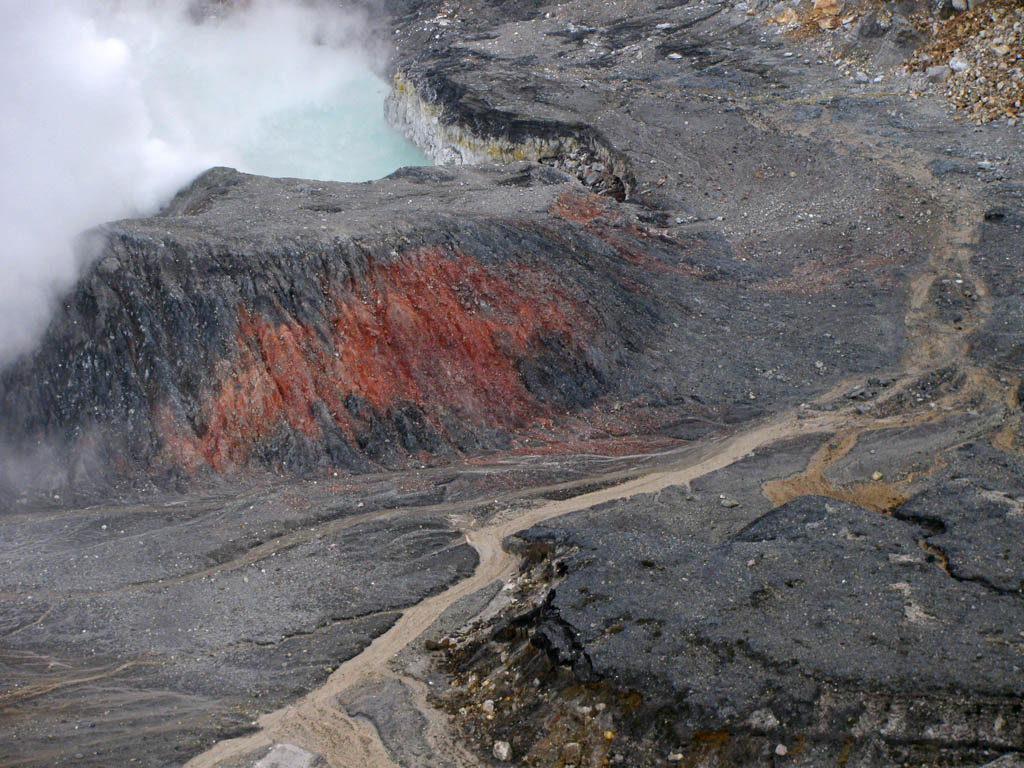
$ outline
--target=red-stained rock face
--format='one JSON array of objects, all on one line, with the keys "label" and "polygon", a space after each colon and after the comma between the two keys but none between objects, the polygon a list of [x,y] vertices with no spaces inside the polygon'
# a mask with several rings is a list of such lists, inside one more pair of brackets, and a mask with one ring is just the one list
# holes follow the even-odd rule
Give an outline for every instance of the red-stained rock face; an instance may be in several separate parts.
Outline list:
[{"label": "red-stained rock face", "polygon": [[567,221],[586,225],[598,219],[614,215],[610,202],[594,194],[562,193],[551,208],[551,213]]},{"label": "red-stained rock face", "polygon": [[275,323],[239,307],[235,358],[227,363],[213,394],[202,404],[202,427],[193,431],[164,414],[159,421],[169,459],[191,471],[205,464],[219,472],[244,465],[253,446],[285,427],[315,440],[322,430],[313,415],[315,404],[320,403],[353,445],[362,424],[346,405],[353,395],[382,416],[397,406],[417,408],[438,434],[445,434],[439,417],[446,413],[469,425],[514,431],[549,411],[525,386],[517,365],[537,350],[542,339],[557,339],[563,348],[579,350],[586,335],[587,317],[570,296],[555,288],[553,276],[525,266],[508,276],[485,268],[467,256],[434,247],[408,252],[389,265],[372,264],[364,280],[347,288],[332,288],[333,317],[329,318],[329,337],[294,320]]}]

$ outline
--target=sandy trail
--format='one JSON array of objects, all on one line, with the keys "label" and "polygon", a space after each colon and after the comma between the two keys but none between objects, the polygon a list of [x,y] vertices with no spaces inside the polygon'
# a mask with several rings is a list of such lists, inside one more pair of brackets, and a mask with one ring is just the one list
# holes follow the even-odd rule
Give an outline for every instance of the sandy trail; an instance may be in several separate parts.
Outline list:
[{"label": "sandy trail", "polygon": [[210,768],[279,742],[292,743],[322,755],[336,768],[389,768],[394,765],[368,722],[347,716],[333,703],[340,693],[372,679],[389,676],[388,662],[430,627],[448,607],[499,579],[508,580],[518,570],[519,559],[501,548],[503,538],[551,519],[607,502],[652,493],[671,486],[682,485],[739,461],[757,449],[778,441],[832,430],[847,414],[833,413],[807,419],[793,413],[726,438],[716,440],[660,469],[609,488],[523,510],[465,534],[467,542],[477,550],[480,560],[473,576],[407,609],[389,630],[378,637],[361,653],[342,664],[321,687],[291,705],[259,717],[259,731],[241,738],[224,741],[186,763],[187,768]]}]

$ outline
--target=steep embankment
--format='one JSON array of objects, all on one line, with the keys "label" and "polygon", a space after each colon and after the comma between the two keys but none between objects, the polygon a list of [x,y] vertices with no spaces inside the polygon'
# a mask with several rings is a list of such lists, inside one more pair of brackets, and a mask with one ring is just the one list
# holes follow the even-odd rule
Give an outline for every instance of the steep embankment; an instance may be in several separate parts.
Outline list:
[{"label": "steep embankment", "polygon": [[[596,237],[588,237],[545,211],[570,189],[567,178],[553,172],[539,181],[552,191],[525,199],[516,186],[531,182],[533,169],[455,177],[442,172],[414,171],[371,187],[257,179],[222,168],[205,174],[155,219],[111,225],[93,235],[104,240],[98,260],[65,302],[39,352],[4,374],[5,437],[53,441],[73,464],[84,456],[109,475],[224,473],[263,467],[291,474],[326,468],[363,469],[425,456],[506,446],[515,432],[590,405],[601,395],[620,390],[621,373],[661,321],[653,301],[627,289],[639,271]],[[627,235],[622,246],[658,253],[636,232]]]},{"label": "steep embankment", "polygon": [[[912,259],[913,231],[895,233],[902,245],[892,257],[862,263],[870,272],[836,266],[809,295],[786,263],[750,265],[744,250],[708,226],[665,228],[638,204],[619,206],[554,168],[526,165],[487,171],[410,170],[370,185],[350,185],[262,179],[219,168],[202,176],[158,217],[108,225],[88,238],[98,256],[75,290],[65,298],[39,350],[4,371],[0,414],[8,444],[47,447],[49,458],[27,481],[85,491],[115,481],[185,482],[197,476],[261,469],[287,473],[394,466],[435,456],[643,435],[651,446],[694,437],[806,395],[844,373],[891,363],[903,340],[895,330],[899,269]],[[825,339],[813,332],[813,316],[842,292],[842,320]],[[829,362],[784,374],[785,363],[809,346]],[[876,307],[870,315],[853,310],[862,301]],[[719,361],[710,351],[733,350]]]}]

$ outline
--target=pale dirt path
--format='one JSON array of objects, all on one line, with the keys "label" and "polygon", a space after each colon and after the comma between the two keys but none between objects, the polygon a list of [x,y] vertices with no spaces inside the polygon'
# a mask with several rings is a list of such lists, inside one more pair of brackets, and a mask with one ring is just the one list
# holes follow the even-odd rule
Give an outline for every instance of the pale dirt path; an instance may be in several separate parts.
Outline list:
[{"label": "pale dirt path", "polygon": [[466,541],[478,551],[480,563],[471,577],[407,609],[389,630],[375,639],[363,652],[342,664],[322,686],[299,701],[259,718],[260,730],[248,736],[224,741],[186,763],[186,768],[210,768],[281,741],[294,744],[324,756],[334,768],[394,768],[371,725],[360,719],[347,717],[333,702],[342,691],[376,678],[391,676],[387,662],[429,628],[449,606],[499,579],[508,581],[518,570],[518,558],[502,549],[501,543],[505,537],[551,519],[607,502],[655,492],[671,486],[685,485],[702,476],[731,465],[761,447],[787,439],[834,430],[848,415],[839,412],[804,419],[795,412],[723,439],[716,440],[667,467],[605,489],[521,511],[466,533]]}]

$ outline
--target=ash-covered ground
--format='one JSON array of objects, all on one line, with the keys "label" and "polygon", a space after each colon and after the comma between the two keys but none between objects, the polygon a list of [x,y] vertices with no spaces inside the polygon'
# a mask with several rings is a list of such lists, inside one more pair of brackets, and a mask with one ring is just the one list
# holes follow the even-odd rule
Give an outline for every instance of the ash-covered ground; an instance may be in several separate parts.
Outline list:
[{"label": "ash-covered ground", "polygon": [[98,256],[65,299],[39,348],[0,372],[0,422],[4,445],[0,765],[375,765],[1014,766],[1024,751],[1024,589],[1021,390],[1024,151],[1015,125],[960,122],[922,75],[900,70],[928,33],[909,21],[926,6],[805,10],[814,24],[774,24],[784,9],[733,2],[407,3],[372,9],[395,51],[389,117],[445,166],[409,169],[364,185],[253,177],[224,168],[207,171],[156,217],[105,224],[88,237]]}]

